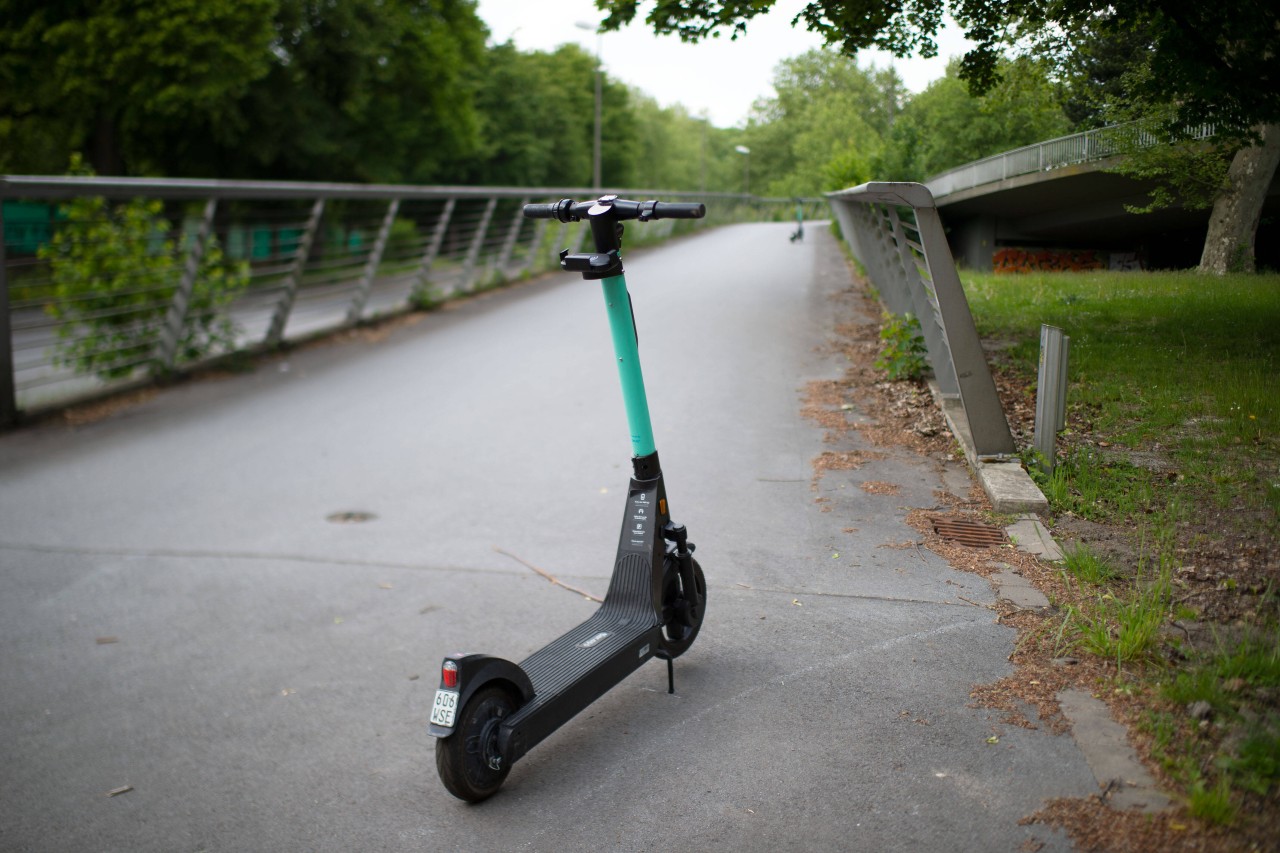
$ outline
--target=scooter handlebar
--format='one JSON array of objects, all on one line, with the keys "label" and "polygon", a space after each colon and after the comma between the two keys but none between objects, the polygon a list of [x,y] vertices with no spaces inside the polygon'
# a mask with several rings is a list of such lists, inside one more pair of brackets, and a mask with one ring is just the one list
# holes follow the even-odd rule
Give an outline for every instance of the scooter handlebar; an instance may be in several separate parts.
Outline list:
[{"label": "scooter handlebar", "polygon": [[705,205],[701,203],[645,201],[641,202],[619,199],[612,196],[605,196],[598,200],[575,202],[570,198],[547,204],[526,204],[523,209],[524,216],[528,218],[555,219],[563,223],[574,222],[593,215],[607,214],[608,218],[617,221],[637,219],[643,221],[662,219],[699,219],[705,216]]}]

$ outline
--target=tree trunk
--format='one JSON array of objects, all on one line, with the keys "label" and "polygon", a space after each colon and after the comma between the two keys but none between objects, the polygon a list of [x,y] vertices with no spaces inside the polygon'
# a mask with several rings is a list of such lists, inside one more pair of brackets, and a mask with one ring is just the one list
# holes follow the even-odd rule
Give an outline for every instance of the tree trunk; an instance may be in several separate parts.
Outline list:
[{"label": "tree trunk", "polygon": [[119,151],[116,123],[111,116],[100,113],[94,121],[89,142],[88,160],[96,175],[117,176],[123,174],[122,162]]},{"label": "tree trunk", "polygon": [[1280,124],[1261,125],[1261,144],[1240,149],[1233,157],[1228,173],[1228,187],[1215,198],[1199,269],[1203,272],[1221,275],[1230,272],[1255,272],[1255,238],[1265,200],[1280,161]]}]

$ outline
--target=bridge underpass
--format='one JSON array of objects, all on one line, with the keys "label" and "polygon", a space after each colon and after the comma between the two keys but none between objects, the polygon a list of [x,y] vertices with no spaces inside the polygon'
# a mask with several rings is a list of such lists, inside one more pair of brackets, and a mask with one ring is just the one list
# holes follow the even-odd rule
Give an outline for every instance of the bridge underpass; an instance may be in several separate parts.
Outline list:
[{"label": "bridge underpass", "polygon": [[[948,238],[957,261],[976,271],[991,271],[994,253],[1005,248],[1093,250],[1107,263],[1113,256],[1127,263],[1139,262],[1146,268],[1190,268],[1199,264],[1211,211],[1173,207],[1142,214],[1131,213],[1127,208],[1146,206],[1155,181],[1134,179],[1108,170],[1117,165],[1114,157],[1026,171],[1011,169],[1008,177],[1001,177],[1001,159],[1014,160],[1036,148],[1051,145],[1057,140],[977,161],[927,181],[948,232]],[[1256,255],[1259,266],[1280,267],[1280,175],[1271,184],[1256,240]],[[985,168],[991,174],[974,180],[957,182],[955,178],[966,171]]]},{"label": "bridge underpass", "polygon": [[[677,662],[674,697],[659,662],[642,669],[517,764],[500,795],[476,808],[454,801],[439,784],[425,725],[442,654],[477,649],[518,660],[587,616],[594,604],[544,580],[508,554],[598,596],[606,587],[628,473],[626,430],[598,287],[559,273],[397,324],[264,359],[252,373],[185,383],[96,423],[74,428],[51,422],[0,435],[0,641],[0,716],[6,755],[0,835],[8,849],[612,850],[945,849],[1070,849],[1060,832],[1017,823],[1051,797],[1096,794],[1096,784],[1072,738],[1003,724],[1000,713],[971,707],[970,687],[1008,675],[1015,632],[996,623],[990,586],[919,547],[906,515],[971,487],[963,462],[877,447],[860,468],[815,476],[815,456],[871,449],[854,429],[833,444],[801,412],[808,382],[841,376],[847,364],[832,343],[841,323],[870,322],[847,297],[854,280],[834,239],[818,224],[792,244],[787,223],[727,226],[634,255],[628,265],[656,433],[676,518],[688,526],[709,582],[709,612],[698,643]],[[870,494],[863,483],[893,483],[897,495]],[[866,423],[878,414],[854,409],[845,416]]]}]

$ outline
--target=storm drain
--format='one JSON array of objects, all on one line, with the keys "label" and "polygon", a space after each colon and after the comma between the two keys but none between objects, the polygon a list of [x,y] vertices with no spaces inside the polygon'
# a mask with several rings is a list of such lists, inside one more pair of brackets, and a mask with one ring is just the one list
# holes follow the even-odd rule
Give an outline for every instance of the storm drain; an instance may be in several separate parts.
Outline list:
[{"label": "storm drain", "polygon": [[980,522],[964,519],[938,519],[931,522],[935,532],[944,539],[972,547],[985,547],[1005,544],[1007,540],[1006,534],[1001,528]]}]

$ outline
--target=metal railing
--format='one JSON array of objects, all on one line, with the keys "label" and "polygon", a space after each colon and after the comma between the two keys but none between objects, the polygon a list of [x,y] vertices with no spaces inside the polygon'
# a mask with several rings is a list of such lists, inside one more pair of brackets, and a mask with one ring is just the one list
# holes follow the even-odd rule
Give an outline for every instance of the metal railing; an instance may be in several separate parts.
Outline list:
[{"label": "metal railing", "polygon": [[912,315],[918,320],[938,389],[944,398],[958,400],[970,434],[973,448],[979,460],[1007,457],[1015,453],[1015,445],[981,346],[932,195],[923,184],[874,182],[826,195],[844,236],[889,311],[898,316]]},{"label": "metal railing", "polygon": [[[14,422],[20,413],[58,406],[235,352],[268,348],[470,293],[554,267],[559,248],[579,249],[588,229],[526,219],[520,214],[524,203],[595,195],[583,188],[513,188],[14,176],[0,178],[0,426]],[[694,222],[664,221],[628,232],[628,247],[659,241],[680,229],[791,216],[796,201],[723,194],[627,190],[632,197],[707,201],[708,218]]]},{"label": "metal railing", "polygon": [[[1107,159],[1137,148],[1151,147],[1165,140],[1164,135],[1152,130],[1150,125],[1139,122],[1131,122],[1082,132],[1029,145],[969,163],[930,178],[924,183],[935,200],[960,191],[1003,181],[1014,177]],[[1214,135],[1215,125],[1205,124],[1186,129],[1185,139],[1204,140]]]}]

